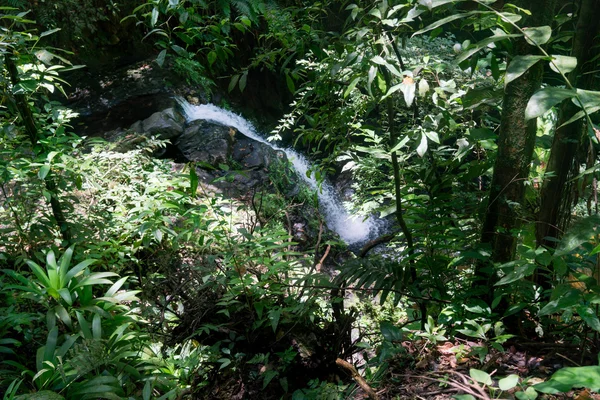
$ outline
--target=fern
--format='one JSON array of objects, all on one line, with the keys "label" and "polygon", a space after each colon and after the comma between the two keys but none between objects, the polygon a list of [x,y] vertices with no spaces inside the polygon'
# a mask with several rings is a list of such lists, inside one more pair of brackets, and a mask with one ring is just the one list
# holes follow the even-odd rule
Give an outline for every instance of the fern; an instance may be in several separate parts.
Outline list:
[{"label": "fern", "polygon": [[28,4],[26,0],[4,0],[6,6],[21,9],[25,9],[25,6]]}]

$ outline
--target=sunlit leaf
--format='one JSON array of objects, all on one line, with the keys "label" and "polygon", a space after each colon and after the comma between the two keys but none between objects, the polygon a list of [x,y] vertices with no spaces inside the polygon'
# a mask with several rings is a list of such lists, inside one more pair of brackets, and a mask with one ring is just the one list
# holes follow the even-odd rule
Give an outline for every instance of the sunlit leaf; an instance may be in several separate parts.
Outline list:
[{"label": "sunlit leaf", "polygon": [[552,55],[552,60],[550,63],[550,68],[554,71],[558,73],[566,74],[572,71],[576,68],[577,64],[577,58],[575,57],[559,55]]},{"label": "sunlit leaf", "polygon": [[501,379],[498,381],[498,385],[501,390],[505,391],[509,390],[517,386],[519,380],[519,376],[515,374],[511,374],[511,375]]},{"label": "sunlit leaf", "polygon": [[536,45],[540,46],[548,42],[552,34],[552,30],[550,26],[542,26],[536,27],[523,28],[526,41],[531,45]]},{"label": "sunlit leaf", "polygon": [[522,75],[530,68],[534,65],[540,60],[547,58],[543,56],[527,55],[522,56],[517,56],[513,58],[507,67],[505,79],[505,86]]},{"label": "sunlit leaf", "polygon": [[344,92],[343,95],[344,98],[347,98],[348,96],[356,86],[359,81],[360,81],[360,77],[357,77],[353,79]]},{"label": "sunlit leaf", "polygon": [[421,157],[426,153],[428,147],[427,138],[425,134],[422,134],[420,143],[416,150],[418,155]]},{"label": "sunlit leaf", "polygon": [[471,378],[477,382],[481,383],[485,385],[491,385],[493,382],[490,375],[487,373],[483,371],[477,369],[471,368],[469,372]]},{"label": "sunlit leaf", "polygon": [[528,102],[525,112],[525,119],[528,120],[542,116],[554,106],[566,99],[575,96],[576,92],[570,89],[566,89],[554,87],[547,87],[535,93]]},{"label": "sunlit leaf", "polygon": [[600,391],[600,366],[587,366],[583,367],[569,367],[563,368],[554,373],[550,380],[534,385],[533,388],[538,391],[543,393],[552,394],[562,393],[570,391],[574,387],[579,388],[584,387],[596,392]]}]

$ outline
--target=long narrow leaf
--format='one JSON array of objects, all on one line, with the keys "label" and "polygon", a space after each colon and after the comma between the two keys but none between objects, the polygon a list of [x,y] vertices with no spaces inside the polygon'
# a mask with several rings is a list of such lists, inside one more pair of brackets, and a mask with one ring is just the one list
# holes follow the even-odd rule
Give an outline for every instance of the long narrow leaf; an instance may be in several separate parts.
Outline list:
[{"label": "long narrow leaf", "polygon": [[26,262],[32,270],[38,279],[43,285],[43,286],[47,288],[51,286],[50,280],[44,271],[39,265],[34,262],[30,260],[27,260]]},{"label": "long narrow leaf", "polygon": [[86,259],[78,264],[70,270],[68,272],[65,277],[66,282],[69,282],[72,278],[76,276],[87,267],[95,263],[98,260],[90,259]]},{"label": "long narrow leaf", "polygon": [[72,257],[74,251],[73,246],[70,246],[60,258],[59,273],[59,287],[61,288],[65,287],[67,281],[66,277],[68,270]]}]

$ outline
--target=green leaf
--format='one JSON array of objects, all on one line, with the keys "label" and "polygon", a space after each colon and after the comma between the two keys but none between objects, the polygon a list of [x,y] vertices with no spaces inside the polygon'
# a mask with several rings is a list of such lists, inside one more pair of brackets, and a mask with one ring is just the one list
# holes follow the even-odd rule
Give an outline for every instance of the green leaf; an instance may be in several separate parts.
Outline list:
[{"label": "green leaf", "polygon": [[562,393],[570,391],[574,387],[584,387],[596,392],[600,391],[600,366],[586,366],[584,367],[571,367],[563,368],[554,373],[550,380],[534,385],[533,388],[538,391],[543,393],[552,394]]},{"label": "green leaf", "polygon": [[68,283],[72,278],[76,276],[82,271],[89,266],[95,263],[96,263],[97,260],[91,259],[87,259],[79,263],[68,271],[65,277],[65,283]]},{"label": "green leaf", "polygon": [[41,167],[39,172],[38,173],[38,177],[43,180],[44,180],[50,171],[51,168],[50,165],[46,164]]},{"label": "green leaf", "polygon": [[440,144],[440,140],[437,132],[431,131],[425,131],[425,134],[429,139],[438,144]]},{"label": "green leaf", "polygon": [[547,58],[543,56],[527,55],[522,56],[517,56],[513,58],[508,66],[506,71],[505,82],[505,86],[522,75],[530,68],[540,60]]},{"label": "green leaf", "polygon": [[373,96],[371,86],[372,88],[372,83],[377,73],[377,67],[373,66],[372,65],[369,69],[368,73],[367,90],[369,94],[369,95]]},{"label": "green leaf", "polygon": [[[463,52],[457,57],[456,62],[459,64],[468,59],[476,53],[494,43],[503,40],[523,36],[520,34],[507,34],[503,33],[496,33],[492,36],[482,40],[474,45],[474,47],[472,47]],[[496,57],[492,55],[492,65]],[[494,70],[492,67],[492,72]],[[496,65],[497,67],[497,60]]]},{"label": "green leaf", "polygon": [[512,374],[508,376],[499,380],[498,383],[499,387],[502,391],[506,391],[511,389],[517,386],[519,380],[519,376],[515,374]]},{"label": "green leaf", "polygon": [[279,322],[281,313],[281,309],[277,308],[269,311],[269,318],[270,318],[273,331],[276,332]]},{"label": "green leaf", "polygon": [[226,368],[227,366],[231,364],[231,360],[227,358],[222,358],[216,361],[220,363],[221,363],[219,370]]},{"label": "green leaf", "polygon": [[577,58],[575,57],[560,55],[552,55],[552,61],[550,61],[550,67],[553,71],[558,73],[561,72],[566,75],[568,73],[572,71],[576,68],[577,64]]},{"label": "green leaf", "polygon": [[44,32],[41,33],[39,37],[41,38],[52,34],[57,32],[61,30],[63,28],[53,28],[55,29],[48,30]]},{"label": "green leaf", "polygon": [[412,36],[413,37],[435,29],[450,22],[461,19],[471,17],[469,16],[484,13],[480,11],[473,11],[471,12],[454,14],[444,18],[440,19],[424,28],[414,33]]},{"label": "green leaf", "polygon": [[263,390],[265,389],[272,380],[272,379],[278,375],[278,373],[276,370],[272,370],[272,369],[264,372],[263,381]]},{"label": "green leaf", "polygon": [[285,74],[286,80],[286,84],[290,93],[295,94],[296,90],[294,82],[292,78],[289,74]]},{"label": "green leaf", "polygon": [[[560,125],[557,129],[562,128],[562,127],[574,122],[585,117],[586,113],[591,114],[600,111],[600,104],[595,106],[589,108],[589,110],[586,106],[586,111],[582,110],[573,115],[569,120]],[[575,98],[572,99],[575,100]]]},{"label": "green leaf", "polygon": [[27,260],[26,263],[27,263],[43,286],[47,288],[51,286],[50,281],[44,270],[37,264],[31,260]]},{"label": "green leaf", "polygon": [[380,329],[383,336],[385,340],[392,342],[398,342],[402,341],[403,337],[403,333],[398,327],[391,323],[386,321],[380,322]]},{"label": "green leaf", "polygon": [[52,328],[48,334],[46,344],[44,347],[43,361],[54,361],[54,354],[56,349],[56,345],[58,340],[58,327],[54,326],[56,327]]},{"label": "green leaf", "polygon": [[214,51],[210,51],[207,56],[207,60],[208,60],[210,66],[212,66],[217,59],[218,57],[216,52]]},{"label": "green leaf", "polygon": [[172,45],[171,48],[178,56],[186,58],[189,56],[188,52],[183,48],[180,46],[176,45]]},{"label": "green leaf", "polygon": [[580,305],[575,308],[580,317],[585,321],[588,326],[597,331],[600,332],[600,321],[596,313],[591,307],[584,305]]},{"label": "green leaf", "polygon": [[93,285],[108,284],[112,285],[113,282],[104,278],[111,276],[119,276],[115,273],[109,272],[101,272],[97,273],[94,273],[90,275],[83,278],[75,287],[76,288],[80,287]]},{"label": "green leaf", "polygon": [[528,120],[542,116],[554,106],[566,99],[575,96],[576,92],[570,89],[566,89],[554,87],[547,87],[535,93],[528,102],[525,112],[525,119]]},{"label": "green leaf", "polygon": [[426,152],[428,147],[427,138],[425,134],[422,134],[420,143],[416,150],[418,155],[421,157],[423,157]]},{"label": "green leaf", "polygon": [[471,378],[477,382],[487,385],[492,385],[493,382],[490,375],[487,373],[483,371],[476,369],[471,368],[469,372],[470,372],[470,374]]},{"label": "green leaf", "polygon": [[151,27],[154,27],[156,24],[158,20],[159,14],[159,12],[157,8],[153,8],[152,12],[151,13],[151,18],[150,23]]},{"label": "green leaf", "polygon": [[101,339],[102,335],[101,316],[98,314],[94,314],[92,322],[92,334],[94,339],[99,340]]},{"label": "green leaf", "polygon": [[552,314],[572,307],[576,305],[579,305],[582,300],[581,293],[575,289],[571,289],[565,293],[557,299],[551,301],[547,304],[538,312],[538,316],[543,316]]},{"label": "green leaf", "polygon": [[160,68],[161,67],[162,67],[164,63],[167,52],[166,48],[165,50],[164,48],[159,54],[157,57],[156,61]]},{"label": "green leaf", "polygon": [[248,71],[246,70],[241,76],[239,80],[239,88],[241,92],[243,92],[245,88],[247,83]]},{"label": "green leaf", "polygon": [[453,399],[460,400],[475,400],[477,399],[473,396],[469,394],[464,394],[462,395],[456,395],[452,396]]},{"label": "green leaf", "polygon": [[142,393],[142,399],[145,400],[150,400],[152,395],[152,387],[151,382],[149,379],[145,384]]},{"label": "green leaf", "polygon": [[497,282],[494,286],[500,286],[509,284],[522,279],[523,278],[529,276],[535,272],[536,268],[536,264],[525,264],[527,265],[516,266],[514,270],[510,272]]},{"label": "green leaf", "polygon": [[552,34],[552,30],[550,26],[541,26],[539,27],[523,28],[526,41],[531,45],[535,45],[540,46],[548,42]]},{"label": "green leaf", "polygon": [[538,397],[538,393],[536,391],[533,387],[529,387],[523,392],[516,392],[515,395],[519,400],[534,400]]},{"label": "green leaf", "polygon": [[239,74],[235,74],[230,81],[228,88],[228,92],[231,92],[235,87],[237,85],[241,75]]},{"label": "green leaf", "polygon": [[357,77],[353,79],[344,92],[343,97],[346,98],[347,98],[351,91],[355,88],[357,84],[360,80],[360,77]]},{"label": "green leaf", "polygon": [[195,165],[191,164],[190,167],[189,175],[190,183],[190,195],[193,199],[194,198],[196,197],[199,181],[199,180],[195,167]]},{"label": "green leaf", "polygon": [[564,235],[555,253],[555,257],[558,257],[566,255],[574,251],[584,244],[588,242],[593,235],[599,233],[600,221],[600,216],[596,215],[591,215],[579,219],[571,225]]}]

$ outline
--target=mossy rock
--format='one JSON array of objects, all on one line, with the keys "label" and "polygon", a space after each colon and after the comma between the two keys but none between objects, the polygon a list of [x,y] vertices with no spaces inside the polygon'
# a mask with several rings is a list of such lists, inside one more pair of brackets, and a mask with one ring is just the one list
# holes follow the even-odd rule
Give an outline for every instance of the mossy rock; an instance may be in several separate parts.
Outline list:
[{"label": "mossy rock", "polygon": [[15,400],[64,400],[64,397],[52,391],[44,390],[36,393],[20,395],[15,397]]}]

